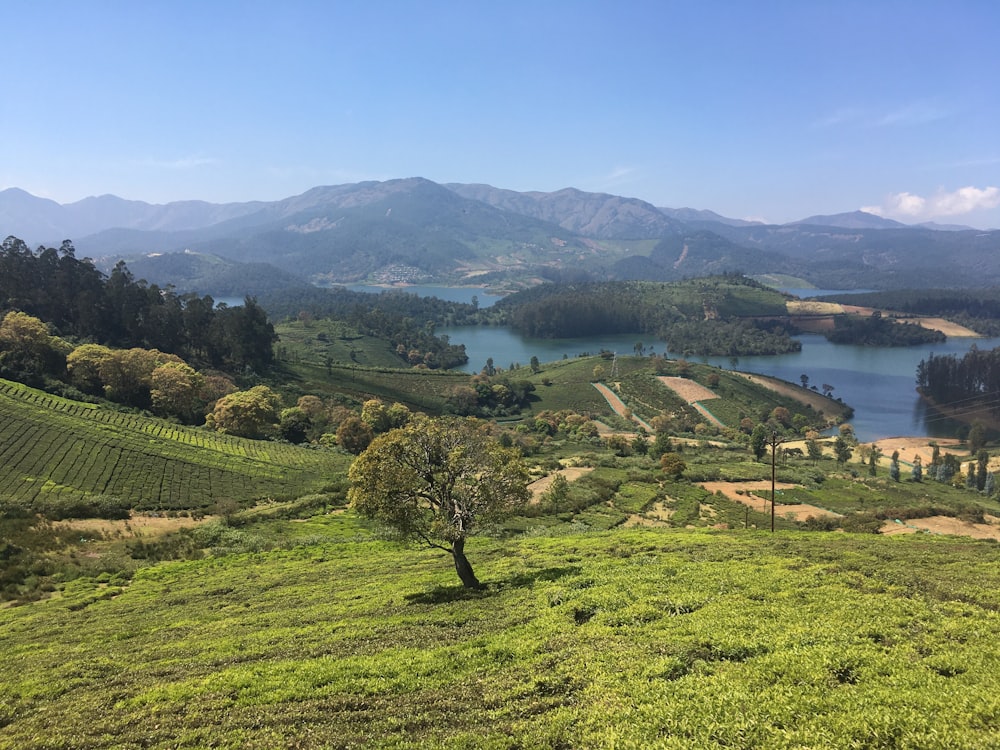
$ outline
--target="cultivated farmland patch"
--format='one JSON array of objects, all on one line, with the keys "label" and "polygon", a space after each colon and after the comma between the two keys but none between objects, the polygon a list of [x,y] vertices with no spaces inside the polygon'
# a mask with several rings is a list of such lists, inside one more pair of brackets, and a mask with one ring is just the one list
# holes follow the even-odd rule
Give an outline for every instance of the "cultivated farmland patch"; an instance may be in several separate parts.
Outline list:
[{"label": "cultivated farmland patch", "polygon": [[346,458],[332,452],[309,450],[285,444],[248,440],[60,398],[14,383],[0,380],[0,497],[26,507],[59,505],[60,500],[103,495],[121,498],[136,509],[163,509],[205,508],[223,498],[237,501],[309,491],[346,465]]}]

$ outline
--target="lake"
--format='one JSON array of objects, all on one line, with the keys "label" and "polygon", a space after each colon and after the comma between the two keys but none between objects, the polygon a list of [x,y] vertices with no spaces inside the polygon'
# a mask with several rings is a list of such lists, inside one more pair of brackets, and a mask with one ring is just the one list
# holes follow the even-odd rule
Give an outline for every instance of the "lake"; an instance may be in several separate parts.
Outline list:
[{"label": "lake", "polygon": [[[729,357],[696,357],[691,359],[724,368],[769,375],[798,384],[803,374],[808,375],[810,386],[833,385],[833,394],[854,408],[855,414],[851,421],[858,439],[864,442],[895,436],[953,437],[957,427],[955,423],[929,411],[914,391],[917,364],[932,353],[964,355],[974,342],[981,350],[1000,346],[1000,339],[975,339],[953,338],[942,344],[912,347],[879,348],[832,344],[820,335],[801,335],[802,351],[793,354],[737,358],[735,362]],[[478,372],[490,357],[496,366],[506,368],[513,364],[527,365],[534,355],[543,363],[578,355],[585,352],[595,354],[604,349],[623,355],[633,355],[635,344],[641,341],[647,352],[665,353],[665,343],[641,334],[623,334],[581,339],[535,339],[522,336],[509,329],[493,327],[438,328],[437,334],[448,335],[454,344],[465,344],[469,360],[463,371]],[[483,308],[493,304],[501,296],[488,294],[482,289],[469,287],[409,286],[400,290],[424,296],[435,296],[452,301],[469,302],[474,294]],[[846,291],[823,289],[782,289],[799,297],[824,296]],[[352,285],[351,290],[381,292],[383,287]]]},{"label": "lake", "polygon": [[[945,343],[916,347],[878,348],[832,344],[819,334],[795,337],[802,342],[802,351],[793,354],[732,358],[724,357],[691,357],[691,361],[707,363],[724,368],[769,375],[798,384],[803,374],[808,375],[810,386],[833,385],[832,393],[854,408],[855,414],[851,421],[859,440],[866,442],[886,437],[909,435],[918,436],[953,437],[957,425],[928,410],[915,392],[915,374],[918,363],[933,353],[963,355],[974,342],[982,350],[1000,346],[1000,339],[973,339],[951,338]],[[469,362],[462,370],[477,373],[491,356],[496,366],[507,368],[512,363],[526,365],[534,355],[543,363],[588,352],[594,354],[603,349],[632,356],[637,342],[663,355],[665,343],[639,334],[619,335],[580,339],[532,339],[505,328],[489,327],[438,328],[438,334],[448,335],[454,344],[465,344]]]}]

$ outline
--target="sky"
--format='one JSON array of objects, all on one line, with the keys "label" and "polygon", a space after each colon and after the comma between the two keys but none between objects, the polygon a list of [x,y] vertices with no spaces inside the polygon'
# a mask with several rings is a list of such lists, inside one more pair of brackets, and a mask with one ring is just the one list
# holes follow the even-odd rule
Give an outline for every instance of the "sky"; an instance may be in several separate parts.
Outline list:
[{"label": "sky", "polygon": [[439,182],[482,183],[518,191],[552,191],[567,187],[639,198],[658,206],[710,209],[727,216],[777,222],[863,209],[908,223],[929,222],[1000,228],[1000,4],[992,0],[642,1],[528,0],[252,2],[1,0],[4,59],[0,68],[0,188],[17,187],[64,204],[102,193],[153,203],[195,199],[217,202],[282,199],[318,186],[418,176]]}]

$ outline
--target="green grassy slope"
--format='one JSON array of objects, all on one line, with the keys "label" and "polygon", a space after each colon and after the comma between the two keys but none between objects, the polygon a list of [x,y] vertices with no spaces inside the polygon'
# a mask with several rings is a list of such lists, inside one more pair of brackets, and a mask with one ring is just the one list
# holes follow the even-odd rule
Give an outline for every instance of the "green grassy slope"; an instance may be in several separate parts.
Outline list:
[{"label": "green grassy slope", "polygon": [[0,500],[28,507],[43,498],[106,494],[126,498],[134,508],[146,509],[204,508],[221,499],[244,501],[271,495],[301,494],[322,484],[332,472],[345,470],[346,458],[333,453],[261,441],[251,441],[59,398],[9,381],[0,381]]},{"label": "green grassy slope", "polygon": [[59,598],[0,612],[0,748],[548,747],[783,748],[981,748],[994,746],[1000,724],[1000,546],[968,540],[754,532],[620,531],[473,543],[468,552],[489,589],[475,594],[460,589],[445,556],[357,537],[365,532],[347,514],[308,522],[316,543],[284,551],[165,564],[141,570],[127,588],[77,581]]}]

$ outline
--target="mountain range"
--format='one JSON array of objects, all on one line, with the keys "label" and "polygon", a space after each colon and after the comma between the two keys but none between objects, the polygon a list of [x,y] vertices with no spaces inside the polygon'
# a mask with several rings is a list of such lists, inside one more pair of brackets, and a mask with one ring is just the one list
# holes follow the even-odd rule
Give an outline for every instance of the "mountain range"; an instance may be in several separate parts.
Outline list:
[{"label": "mountain range", "polygon": [[773,225],[728,218],[708,210],[662,208],[638,199],[566,188],[555,192],[517,192],[480,184],[437,184],[422,177],[321,187],[279,201],[218,204],[189,200],[157,205],[105,195],[63,205],[14,188],[0,191],[0,234],[17,236],[32,244],[56,245],[69,237],[78,251],[107,267],[124,258],[135,275],[154,282],[211,294],[243,294],[294,284],[364,282],[480,283],[506,287],[529,285],[541,280],[630,279],[665,280],[734,271],[755,275],[781,275],[825,288],[971,287],[1000,283],[1000,231],[984,231],[952,226],[911,226],[859,211]]}]

